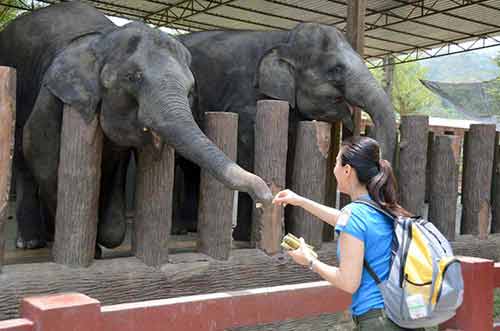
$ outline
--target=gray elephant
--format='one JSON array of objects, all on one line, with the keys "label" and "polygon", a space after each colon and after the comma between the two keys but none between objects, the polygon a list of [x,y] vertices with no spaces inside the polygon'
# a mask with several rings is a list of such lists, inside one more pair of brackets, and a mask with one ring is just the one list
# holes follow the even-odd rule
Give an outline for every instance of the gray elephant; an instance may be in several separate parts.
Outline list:
[{"label": "gray elephant", "polygon": [[63,104],[71,105],[89,123],[97,114],[104,133],[98,237],[98,243],[108,247],[115,247],[121,243],[125,232],[124,209],[124,188],[126,167],[131,148],[137,148],[153,142],[156,147],[168,142],[179,154],[205,169],[230,188],[247,192],[260,202],[268,205],[272,197],[269,189],[262,179],[244,170],[219,150],[202,132],[194,121],[189,102],[195,80],[189,68],[191,55],[181,43],[167,34],[140,23],[131,23],[119,28],[96,9],[79,2],[67,2],[40,9],[16,19],[0,33],[0,64],[16,68],[18,73],[17,94],[17,120],[14,162],[17,174],[17,217],[20,233],[18,246],[32,248],[43,246],[46,239],[42,227],[44,215],[50,225],[46,233],[51,234],[57,202],[57,177]]},{"label": "gray elephant", "polygon": [[[368,69],[363,60],[353,49],[342,34],[335,27],[312,23],[302,23],[289,31],[213,31],[188,34],[178,37],[193,55],[191,68],[197,80],[197,99],[194,106],[195,117],[201,116],[203,111],[214,111],[237,112],[239,117],[238,164],[250,172],[253,168],[254,132],[254,124],[256,113],[256,100],[261,99],[278,99],[288,101],[291,107],[290,120],[290,138],[293,145],[295,125],[299,120],[343,121],[348,127],[352,126],[350,110],[352,106],[360,107],[370,115],[377,131],[373,134],[382,145],[384,157],[389,160],[393,158],[396,139],[396,127],[394,111],[390,100]],[[248,199],[245,195],[240,195],[238,223],[235,233],[235,238],[244,240],[248,239],[251,209]],[[290,152],[287,159],[293,160]],[[188,178],[196,177],[192,173]]]}]

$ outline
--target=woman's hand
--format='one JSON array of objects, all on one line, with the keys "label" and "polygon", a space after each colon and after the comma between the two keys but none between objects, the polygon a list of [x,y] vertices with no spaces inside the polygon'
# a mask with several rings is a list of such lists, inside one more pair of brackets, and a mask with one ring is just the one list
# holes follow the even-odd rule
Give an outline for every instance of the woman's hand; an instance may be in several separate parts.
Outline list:
[{"label": "woman's hand", "polygon": [[287,204],[290,204],[296,206],[300,204],[303,200],[303,197],[299,195],[288,189],[287,189],[277,193],[272,202],[274,204],[278,205],[283,205],[284,208]]},{"label": "woman's hand", "polygon": [[306,266],[308,266],[311,260],[315,259],[310,250],[307,246],[303,238],[300,238],[300,246],[297,250],[288,251],[288,253],[293,259],[296,263]]}]

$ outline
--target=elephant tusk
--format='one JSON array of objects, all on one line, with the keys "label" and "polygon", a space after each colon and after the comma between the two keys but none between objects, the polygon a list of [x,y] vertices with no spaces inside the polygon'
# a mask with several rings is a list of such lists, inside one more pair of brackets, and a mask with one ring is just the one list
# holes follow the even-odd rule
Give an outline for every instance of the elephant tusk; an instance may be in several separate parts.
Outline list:
[{"label": "elephant tusk", "polygon": [[153,143],[156,150],[160,151],[162,147],[163,144],[161,136],[157,134],[157,133],[152,130],[150,131],[153,139]]},{"label": "elephant tusk", "polygon": [[144,127],[143,130],[144,132],[148,132],[150,130],[146,127]]}]

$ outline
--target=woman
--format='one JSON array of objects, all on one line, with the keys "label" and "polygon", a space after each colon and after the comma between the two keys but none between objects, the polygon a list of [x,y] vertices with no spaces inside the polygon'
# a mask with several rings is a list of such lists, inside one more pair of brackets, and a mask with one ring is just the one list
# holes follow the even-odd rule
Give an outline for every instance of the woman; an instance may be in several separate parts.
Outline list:
[{"label": "woman", "polygon": [[[288,252],[296,262],[308,267],[333,285],[352,294],[351,312],[357,330],[404,330],[385,317],[383,297],[374,280],[363,266],[364,258],[380,278],[385,281],[389,275],[391,256],[391,244],[393,236],[393,220],[368,205],[352,202],[341,210],[325,206],[298,195],[288,189],[278,193],[272,203],[285,206],[288,204],[301,207],[334,227],[339,235],[337,253],[340,262],[339,267],[330,266],[313,257],[301,237],[301,248]],[[398,204],[396,196],[397,191],[395,178],[389,162],[380,158],[379,144],[373,139],[365,137],[356,137],[343,142],[335,164],[334,172],[340,192],[348,194],[352,201],[371,199],[391,214],[409,216],[411,215]]]}]

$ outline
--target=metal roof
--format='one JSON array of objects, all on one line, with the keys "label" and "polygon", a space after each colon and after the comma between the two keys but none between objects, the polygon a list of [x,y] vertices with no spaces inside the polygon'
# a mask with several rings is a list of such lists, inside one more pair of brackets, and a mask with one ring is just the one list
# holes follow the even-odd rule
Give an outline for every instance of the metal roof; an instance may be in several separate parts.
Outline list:
[{"label": "metal roof", "polygon": [[[365,19],[365,41],[364,56],[373,66],[376,60],[388,56],[394,57],[395,63],[411,61],[500,45],[500,0],[368,0]],[[220,29],[248,29],[252,30],[271,29],[290,29],[300,22],[311,21],[334,25],[343,31],[346,24],[347,8],[347,0],[112,0],[83,0],[110,15],[135,20],[140,20],[157,26],[192,31]],[[23,8],[32,9],[33,3],[25,0]],[[0,0],[0,6],[9,6],[10,0]],[[44,0],[39,2],[50,4],[60,0]],[[467,45],[458,45],[466,41],[472,41]]]}]

